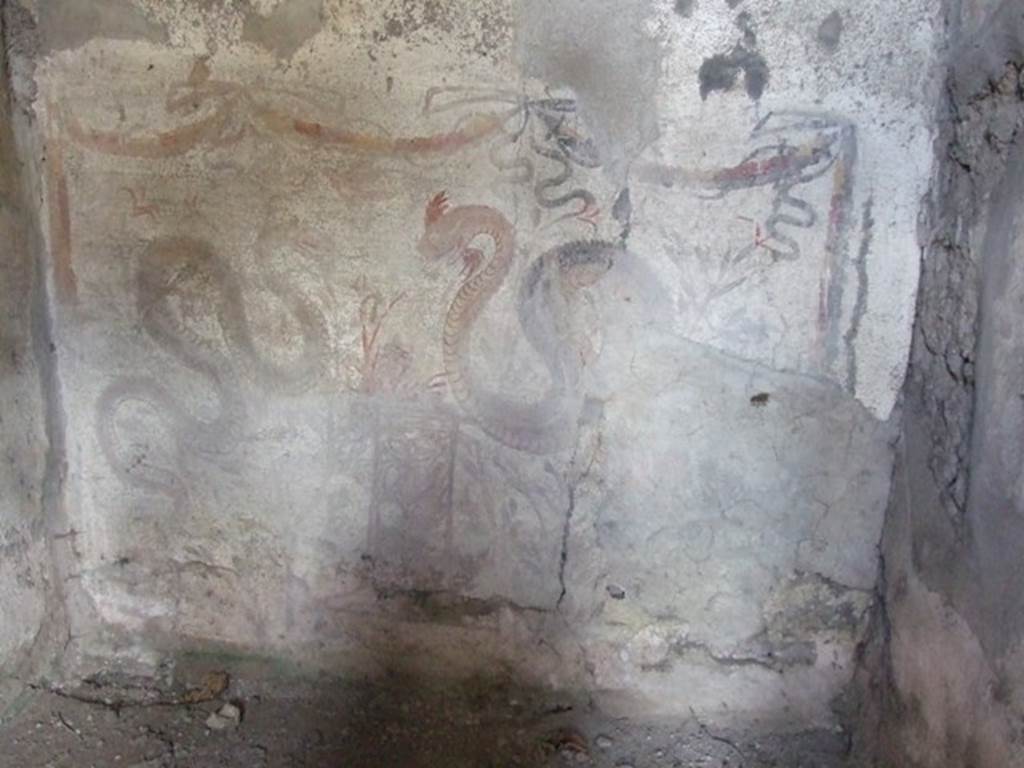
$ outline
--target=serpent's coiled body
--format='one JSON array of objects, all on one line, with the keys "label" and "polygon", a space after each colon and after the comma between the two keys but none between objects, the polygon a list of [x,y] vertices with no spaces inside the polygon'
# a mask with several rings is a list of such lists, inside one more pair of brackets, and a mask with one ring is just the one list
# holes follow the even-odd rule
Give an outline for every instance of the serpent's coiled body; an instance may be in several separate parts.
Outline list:
[{"label": "serpent's coiled body", "polygon": [[493,242],[493,256],[461,284],[445,315],[442,344],[444,370],[450,390],[461,408],[489,435],[511,448],[538,454],[552,453],[572,447],[582,399],[578,386],[581,360],[569,343],[573,293],[589,279],[572,281],[572,273],[602,274],[610,267],[618,247],[604,242],[576,242],[550,250],[529,267],[519,294],[519,318],[527,339],[545,363],[550,382],[545,395],[533,401],[524,401],[485,389],[472,369],[470,351],[473,328],[486,306],[507,278],[515,255],[514,228],[502,214],[491,207],[472,205],[449,209],[441,195],[428,208],[425,231],[419,249],[427,257],[437,258],[446,254],[461,255],[468,265],[474,265],[483,255],[473,244],[481,237]]}]

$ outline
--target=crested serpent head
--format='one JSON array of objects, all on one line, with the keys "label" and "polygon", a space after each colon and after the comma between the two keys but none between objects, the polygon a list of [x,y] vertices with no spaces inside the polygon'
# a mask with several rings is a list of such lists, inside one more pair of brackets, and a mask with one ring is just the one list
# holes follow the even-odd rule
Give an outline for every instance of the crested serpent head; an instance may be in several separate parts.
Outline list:
[{"label": "crested serpent head", "polygon": [[450,203],[446,191],[442,191],[433,196],[426,206],[424,218],[424,229],[417,245],[417,249],[421,256],[430,261],[439,261],[445,257],[454,255],[463,244],[451,228],[442,225],[450,209]]},{"label": "crested serpent head", "polygon": [[417,246],[419,253],[429,262],[435,263],[447,258],[462,262],[462,276],[469,278],[479,270],[485,257],[483,252],[478,248],[470,247],[470,243],[481,231],[478,224],[473,225],[472,217],[468,215],[472,207],[451,208],[446,192],[442,191],[435,195],[426,206],[424,222],[424,230]]}]

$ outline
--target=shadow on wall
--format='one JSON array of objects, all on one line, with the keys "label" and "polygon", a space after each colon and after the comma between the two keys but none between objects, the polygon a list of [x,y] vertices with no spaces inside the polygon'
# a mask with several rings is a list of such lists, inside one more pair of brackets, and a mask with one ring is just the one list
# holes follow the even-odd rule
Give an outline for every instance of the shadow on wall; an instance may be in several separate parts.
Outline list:
[{"label": "shadow on wall", "polygon": [[[313,676],[281,663],[206,654],[181,656],[162,681],[110,673],[94,676],[78,687],[38,696],[4,734],[13,738],[8,756],[24,765],[44,765],[56,756],[79,765],[108,763],[115,752],[127,763],[145,765],[187,759],[190,765],[299,765],[315,768],[398,766],[405,768],[538,768],[582,764],[603,768],[660,764],[800,768],[839,768],[845,764],[848,743],[842,732],[802,732],[786,735],[712,727],[693,716],[653,722],[598,710],[590,700],[517,684],[513,678],[489,675],[444,682],[396,672],[372,683]],[[39,739],[40,722],[51,721],[55,731]]]},{"label": "shadow on wall", "polygon": [[1024,766],[1024,739],[1018,727],[1024,715],[1024,520],[1021,381],[1024,377],[1024,316],[1024,277],[1020,256],[1024,247],[1024,10],[1015,0],[964,7],[959,38],[952,47],[940,141],[941,174],[923,271],[910,376],[905,393],[903,448],[896,474],[883,546],[886,614],[873,661],[878,708],[861,735],[879,765],[905,765],[923,768],[998,768]]}]

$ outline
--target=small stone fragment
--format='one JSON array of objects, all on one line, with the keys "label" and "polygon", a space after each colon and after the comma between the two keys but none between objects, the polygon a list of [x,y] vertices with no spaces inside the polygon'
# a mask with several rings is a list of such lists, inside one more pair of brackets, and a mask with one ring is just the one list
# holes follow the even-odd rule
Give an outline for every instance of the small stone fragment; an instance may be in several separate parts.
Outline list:
[{"label": "small stone fragment", "polygon": [[218,731],[237,727],[241,721],[241,709],[237,706],[230,703],[226,703],[216,712],[210,714],[205,723],[208,728]]},{"label": "small stone fragment", "polygon": [[608,584],[606,587],[606,591],[611,598],[617,600],[621,600],[626,597],[626,593],[623,588],[616,584]]},{"label": "small stone fragment", "polygon": [[595,740],[597,747],[603,750],[609,749],[613,744],[613,740],[607,736],[602,734],[597,736]]},{"label": "small stone fragment", "polygon": [[581,755],[588,756],[587,741],[585,736],[578,731],[572,728],[564,728],[548,736],[547,743],[557,752],[567,756],[576,755]]},{"label": "small stone fragment", "polygon": [[230,678],[227,672],[221,671],[214,671],[208,673],[204,676],[200,687],[188,691],[183,698],[184,702],[188,704],[196,704],[214,700],[227,689],[230,683]]}]

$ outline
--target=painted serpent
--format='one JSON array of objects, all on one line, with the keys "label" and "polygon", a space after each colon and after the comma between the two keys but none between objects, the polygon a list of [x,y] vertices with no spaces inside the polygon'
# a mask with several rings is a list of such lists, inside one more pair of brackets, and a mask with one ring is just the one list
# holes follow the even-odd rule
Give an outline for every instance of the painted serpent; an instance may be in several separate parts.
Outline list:
[{"label": "painted serpent", "polygon": [[[518,294],[519,321],[527,340],[544,362],[550,381],[545,395],[529,403],[488,390],[479,380],[469,360],[473,326],[506,279],[515,255],[515,237],[512,225],[497,209],[481,205],[450,206],[444,192],[432,198],[426,209],[424,232],[417,247],[425,259],[462,258],[465,277],[446,313],[443,334],[444,373],[455,400],[491,437],[512,448],[541,455],[571,448],[583,402],[578,383],[588,351],[573,343],[573,314],[581,290],[597,282],[624,252],[621,247],[604,241],[578,241],[562,245],[543,254],[528,267]],[[485,253],[479,246],[482,239],[491,240],[494,254],[484,263]]]}]

